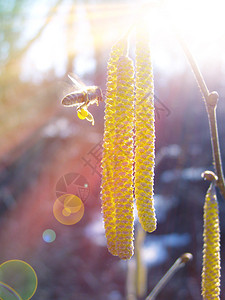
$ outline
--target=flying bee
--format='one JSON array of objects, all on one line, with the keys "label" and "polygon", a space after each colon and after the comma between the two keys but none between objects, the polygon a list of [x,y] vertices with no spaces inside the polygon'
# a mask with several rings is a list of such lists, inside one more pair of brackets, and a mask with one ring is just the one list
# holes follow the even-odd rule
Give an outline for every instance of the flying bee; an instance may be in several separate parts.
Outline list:
[{"label": "flying bee", "polygon": [[81,119],[86,119],[94,125],[94,118],[93,116],[88,110],[89,105],[95,104],[95,102],[98,106],[100,101],[103,101],[103,97],[101,89],[97,86],[86,86],[82,84],[72,77],[72,76],[68,75],[68,76],[71,80],[75,86],[77,90],[66,95],[62,100],[62,105],[70,107],[76,107],[78,117]]}]

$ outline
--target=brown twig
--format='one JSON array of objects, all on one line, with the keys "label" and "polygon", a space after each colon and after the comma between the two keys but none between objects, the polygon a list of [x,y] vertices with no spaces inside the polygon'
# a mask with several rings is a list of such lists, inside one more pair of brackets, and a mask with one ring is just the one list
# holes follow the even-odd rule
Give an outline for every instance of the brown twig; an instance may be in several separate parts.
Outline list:
[{"label": "brown twig", "polygon": [[207,87],[203,77],[194,58],[189,49],[186,43],[182,37],[177,33],[176,34],[176,35],[180,44],[181,44],[183,50],[191,66],[193,72],[195,76],[201,92],[204,100],[206,104],[206,100],[209,94],[209,91]]},{"label": "brown twig", "polygon": [[159,293],[169,281],[176,272],[191,260],[192,260],[193,257],[191,253],[184,253],[184,254],[180,256],[166,273],[157,284],[155,287],[145,300],[154,300]]},{"label": "brown twig", "polygon": [[213,162],[216,174],[218,178],[216,183],[224,199],[225,199],[225,184],[222,165],[219,142],[217,125],[216,110],[218,100],[219,96],[217,92],[212,92],[210,93],[207,87],[203,77],[188,47],[182,38],[177,34],[177,37],[190,64],[198,84],[203,97],[208,115],[209,124],[211,137],[211,141],[213,156]]}]

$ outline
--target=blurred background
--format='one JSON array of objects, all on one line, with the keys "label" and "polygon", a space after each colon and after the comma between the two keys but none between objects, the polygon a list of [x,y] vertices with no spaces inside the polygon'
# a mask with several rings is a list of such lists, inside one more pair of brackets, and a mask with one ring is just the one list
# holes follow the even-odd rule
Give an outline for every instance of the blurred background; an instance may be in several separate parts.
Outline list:
[{"label": "blurred background", "polygon": [[[95,127],[85,120],[78,119],[75,109],[63,107],[60,101],[65,94],[74,90],[66,74],[74,73],[87,85],[99,85],[104,93],[106,89],[107,63],[111,47],[129,28],[135,20],[142,1],[60,0],[12,0],[6,1],[0,0],[0,176],[0,264],[12,259],[20,259],[30,264],[35,270],[38,280],[37,290],[32,299],[77,300],[126,300],[127,263],[109,254],[107,249],[102,222],[100,196],[101,172],[100,165],[104,124],[104,102],[89,108],[95,119]],[[176,274],[156,299],[201,299],[201,281],[203,217],[204,197],[209,184],[201,179],[201,173],[205,170],[213,170],[209,128],[204,104],[191,70],[173,31],[173,27],[177,28],[186,40],[199,65],[210,91],[216,90],[220,96],[217,112],[222,159],[225,163],[224,123],[225,103],[225,36],[224,5],[222,1],[182,1],[169,0],[161,2],[164,11],[158,10],[157,1],[144,1],[145,8],[143,12],[149,21],[155,84],[156,134],[156,155],[155,200],[158,225],[156,232],[146,235],[141,256],[147,271],[147,292],[151,291],[159,280],[182,253],[191,252],[194,259]],[[67,193],[73,193],[80,197],[84,204],[84,213],[80,221],[73,225],[64,225],[57,220],[52,211],[57,198]],[[225,213],[224,201],[218,193],[220,210],[221,232],[222,286],[225,279],[224,253]],[[134,58],[134,42],[131,34],[130,55]],[[221,299],[225,299],[225,292],[222,288]]]}]

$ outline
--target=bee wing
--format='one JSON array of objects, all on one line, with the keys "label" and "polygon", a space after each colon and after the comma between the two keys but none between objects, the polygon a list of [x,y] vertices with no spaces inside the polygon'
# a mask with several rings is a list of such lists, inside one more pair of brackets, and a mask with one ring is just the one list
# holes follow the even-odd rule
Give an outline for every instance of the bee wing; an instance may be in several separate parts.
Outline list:
[{"label": "bee wing", "polygon": [[68,74],[69,79],[72,81],[77,90],[85,90],[86,86],[80,79],[77,75]]}]

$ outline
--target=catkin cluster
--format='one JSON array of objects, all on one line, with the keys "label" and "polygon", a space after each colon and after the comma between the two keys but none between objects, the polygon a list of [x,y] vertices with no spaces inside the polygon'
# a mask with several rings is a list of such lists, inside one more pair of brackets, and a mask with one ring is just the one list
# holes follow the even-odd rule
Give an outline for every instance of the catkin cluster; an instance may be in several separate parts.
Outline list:
[{"label": "catkin cluster", "polygon": [[[136,83],[133,78],[135,72],[132,60],[126,54],[126,39],[119,41],[112,49],[108,65],[107,92],[105,112],[102,170],[102,209],[108,249],[113,255],[117,255],[123,259],[129,259],[133,254],[134,201],[136,197],[137,208],[140,222],[146,231],[151,232],[155,230],[156,226],[156,221],[153,203],[154,154],[155,133],[154,128],[154,124],[153,77],[150,56],[149,46],[145,39],[142,39],[142,33],[139,29],[137,33],[136,62]],[[134,91],[136,88],[136,98]]]},{"label": "catkin cluster", "polygon": [[203,236],[204,238],[203,255],[202,284],[202,293],[203,299],[220,299],[219,294],[220,296],[220,238],[219,221],[218,206],[216,194],[214,185],[212,184],[208,190],[206,195],[204,207],[204,231]]}]

